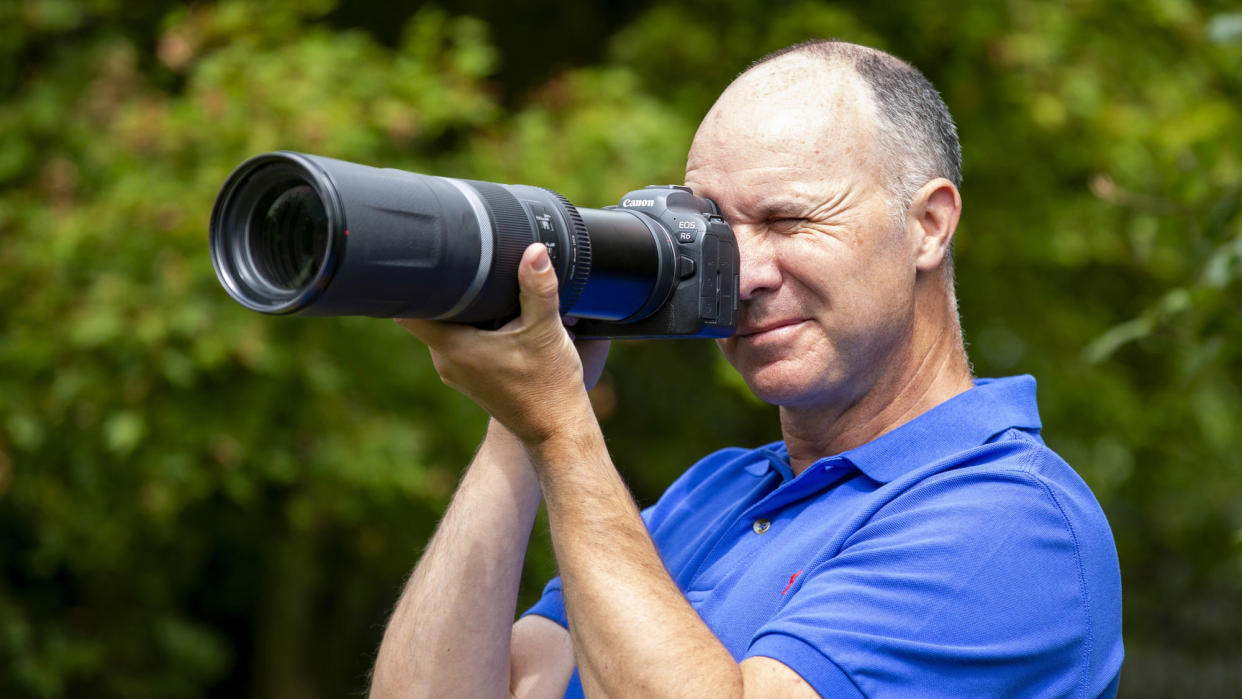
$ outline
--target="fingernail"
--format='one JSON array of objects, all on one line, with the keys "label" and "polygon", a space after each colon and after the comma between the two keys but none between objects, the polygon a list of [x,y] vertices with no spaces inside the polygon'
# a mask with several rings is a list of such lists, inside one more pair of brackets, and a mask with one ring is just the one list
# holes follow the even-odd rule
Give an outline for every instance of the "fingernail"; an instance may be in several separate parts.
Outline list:
[{"label": "fingernail", "polygon": [[543,272],[550,268],[551,264],[549,256],[545,247],[543,253],[538,255],[533,265],[534,270],[538,272]]}]

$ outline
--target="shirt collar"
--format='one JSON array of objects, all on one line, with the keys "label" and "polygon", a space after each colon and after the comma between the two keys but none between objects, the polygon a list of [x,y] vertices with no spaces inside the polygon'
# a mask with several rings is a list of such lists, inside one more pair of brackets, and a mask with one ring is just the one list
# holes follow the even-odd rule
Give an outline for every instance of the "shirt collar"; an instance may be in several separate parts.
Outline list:
[{"label": "shirt collar", "polygon": [[754,452],[764,459],[754,461],[745,467],[746,471],[755,476],[762,476],[771,470],[776,470],[785,482],[794,478],[789,461],[787,451],[783,442],[779,441],[762,446]]},{"label": "shirt collar", "polygon": [[875,481],[886,483],[914,469],[988,442],[995,436],[1012,428],[1038,433],[1042,426],[1037,409],[1035,380],[1030,374],[997,379],[975,379],[974,387],[938,405],[903,425],[841,455]]},{"label": "shirt collar", "polygon": [[[821,459],[803,472],[820,471],[819,464],[829,460],[846,459],[870,478],[878,482],[887,483],[916,468],[988,442],[995,436],[1013,427],[1037,434],[1042,427],[1036,401],[1036,381],[1030,374],[996,379],[976,379],[972,388],[936,406],[915,418],[865,444],[837,455]],[[792,477],[784,442],[776,442],[757,449],[764,460],[751,463],[745,470],[758,477],[774,467],[788,482]]]}]

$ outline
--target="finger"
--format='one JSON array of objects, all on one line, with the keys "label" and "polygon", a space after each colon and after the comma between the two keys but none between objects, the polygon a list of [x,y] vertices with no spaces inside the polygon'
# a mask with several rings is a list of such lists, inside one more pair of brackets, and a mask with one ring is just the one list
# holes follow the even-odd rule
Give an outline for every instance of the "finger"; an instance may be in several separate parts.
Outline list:
[{"label": "finger", "polygon": [[545,246],[540,243],[535,243],[527,247],[519,264],[518,277],[520,292],[521,315],[523,326],[530,327],[542,323],[559,320],[559,307],[558,282]]}]

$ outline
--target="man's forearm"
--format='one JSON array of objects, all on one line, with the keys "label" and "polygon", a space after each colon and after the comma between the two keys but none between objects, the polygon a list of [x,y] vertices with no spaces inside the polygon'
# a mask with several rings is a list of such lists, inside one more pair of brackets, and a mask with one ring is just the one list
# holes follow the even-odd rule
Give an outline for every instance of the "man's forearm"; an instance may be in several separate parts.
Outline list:
[{"label": "man's forearm", "polygon": [[742,675],[736,662],[685,599],[665,569],[625,485],[612,464],[596,423],[585,423],[532,449],[543,487],[579,671],[585,689],[609,696],[698,696],[727,697],[741,694]]},{"label": "man's forearm", "polygon": [[410,578],[386,629],[376,662],[371,689],[371,696],[507,696],[509,688],[510,630],[512,626],[521,569],[540,496],[537,483],[523,447],[508,431],[493,421],[488,435],[461,483],[446,514]]}]

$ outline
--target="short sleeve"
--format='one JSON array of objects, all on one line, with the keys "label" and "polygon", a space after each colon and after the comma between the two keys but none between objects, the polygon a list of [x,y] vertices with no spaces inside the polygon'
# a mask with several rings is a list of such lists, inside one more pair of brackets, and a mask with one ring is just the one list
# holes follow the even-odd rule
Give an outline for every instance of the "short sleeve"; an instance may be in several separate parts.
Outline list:
[{"label": "short sleeve", "polygon": [[791,667],[824,696],[1054,696],[1085,694],[1091,633],[1085,586],[1074,533],[1051,492],[1035,476],[1023,471],[971,473],[966,469],[931,478],[889,501],[854,532],[837,552],[827,552],[798,576],[783,607],[756,632],[745,655],[771,657]]},{"label": "short sleeve", "polygon": [[522,614],[523,618],[531,614],[545,617],[568,629],[568,621],[563,598],[561,584],[561,577],[554,578],[545,586],[541,598],[532,606]]}]

